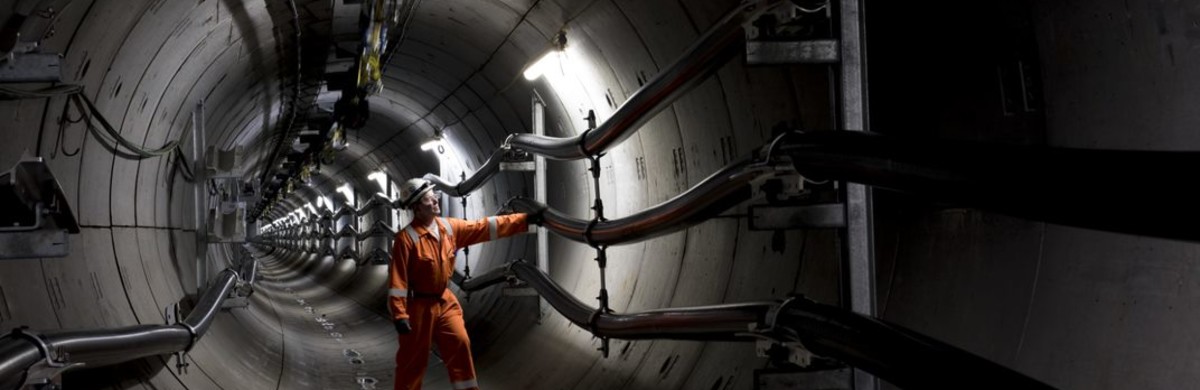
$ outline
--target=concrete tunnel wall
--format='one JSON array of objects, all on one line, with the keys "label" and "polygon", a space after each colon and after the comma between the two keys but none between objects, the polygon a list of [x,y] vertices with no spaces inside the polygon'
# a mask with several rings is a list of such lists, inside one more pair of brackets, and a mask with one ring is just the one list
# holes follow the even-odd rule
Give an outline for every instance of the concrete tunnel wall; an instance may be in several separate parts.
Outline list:
[{"label": "concrete tunnel wall", "polygon": [[[884,318],[939,338],[1063,388],[1173,387],[1196,380],[1194,320],[1186,309],[1197,304],[1194,245],[1055,226],[963,209],[912,206],[904,199],[877,208],[880,309]],[[465,169],[475,169],[507,134],[529,130],[531,96],[536,92],[548,103],[548,133],[561,136],[580,133],[589,108],[603,120],[646,79],[670,63],[734,1],[659,2],[602,0],[424,1],[405,42],[386,74],[386,90],[372,99],[372,119],[365,129],[350,134],[350,147],[286,202],[288,211],[325,196],[337,199],[336,188],[349,182],[361,203],[377,186],[365,176],[380,168],[398,180],[442,169],[437,158],[417,146],[441,126]],[[166,157],[132,161],[112,157],[78,123],[59,126],[64,98],[0,101],[5,142],[0,144],[0,166],[9,166],[26,150],[48,159],[83,227],[68,258],[0,261],[0,329],[24,325],[41,330],[91,328],[162,322],[162,308],[196,290],[191,186],[172,176]],[[64,80],[83,85],[104,115],[128,138],[152,147],[178,137],[188,128],[196,101],[205,100],[208,145],[247,147],[252,162],[270,151],[266,136],[279,122],[291,42],[290,10],[284,1],[75,1],[64,9],[44,47],[64,54]],[[153,358],[77,375],[82,387],[183,389],[356,388],[355,378],[367,375],[389,385],[396,338],[383,309],[385,267],[280,251],[265,256],[262,282],[248,307],[223,313],[190,356],[193,363],[187,375],[174,371],[174,357]],[[1184,6],[1122,5],[1108,0],[1088,11],[1057,2],[1033,7],[1046,91],[1046,142],[1061,146],[1195,150],[1194,118],[1177,104],[1195,99],[1193,54],[1170,48],[1186,46]],[[601,191],[609,218],[636,213],[687,189],[730,160],[763,144],[779,121],[812,129],[833,128],[827,68],[806,66],[750,67],[735,59],[604,157]],[[611,357],[602,360],[589,333],[527,298],[504,297],[494,288],[464,301],[481,383],[488,388],[749,388],[759,360],[749,344],[613,340]],[[748,231],[743,204],[721,217],[676,234],[608,249],[611,305],[617,312],[778,298],[794,292],[836,305],[839,245],[834,231],[788,232],[782,253],[771,250],[771,233]],[[600,285],[591,247],[552,237],[550,275],[579,298],[591,303]],[[578,216],[588,216],[593,190],[583,162],[549,162],[550,204]],[[565,25],[570,59],[581,59],[572,95],[545,78],[529,83],[519,77],[524,66],[547,51],[547,41]],[[512,195],[531,193],[531,174],[502,174],[469,198],[466,217],[488,216]],[[533,254],[531,237],[479,245],[470,252],[473,272]],[[295,1],[306,31],[327,31],[333,18],[325,1]],[[235,247],[213,245],[208,252],[214,271],[231,262]],[[1127,33],[1103,33],[1105,12],[1126,17]],[[430,388],[448,387],[442,368],[433,362],[426,382]],[[876,130],[902,135],[904,122],[879,119]],[[350,363],[349,348],[361,354],[362,364]],[[378,211],[363,219],[360,228],[383,216]],[[1100,121],[1096,113],[1130,112]],[[457,205],[443,205],[455,216],[464,213]],[[318,315],[333,324],[330,331],[315,320]],[[1147,107],[1146,99],[1173,103]]]}]

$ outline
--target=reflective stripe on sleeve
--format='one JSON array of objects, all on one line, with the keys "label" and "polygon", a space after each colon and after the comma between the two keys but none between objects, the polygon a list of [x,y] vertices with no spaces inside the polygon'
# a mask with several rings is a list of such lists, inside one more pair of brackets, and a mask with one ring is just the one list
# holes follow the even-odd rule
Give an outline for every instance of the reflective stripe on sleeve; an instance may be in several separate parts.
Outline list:
[{"label": "reflective stripe on sleeve", "polygon": [[396,288],[391,288],[393,289],[389,289],[389,295],[395,297],[397,297],[406,298],[408,294],[408,290],[404,289]]},{"label": "reflective stripe on sleeve", "polygon": [[487,221],[489,230],[489,240],[495,240],[498,235],[498,225],[497,220],[495,216],[487,217]]},{"label": "reflective stripe on sleeve", "polygon": [[454,389],[459,390],[463,390],[468,389],[475,388],[479,387],[476,379],[467,380],[452,383]]}]

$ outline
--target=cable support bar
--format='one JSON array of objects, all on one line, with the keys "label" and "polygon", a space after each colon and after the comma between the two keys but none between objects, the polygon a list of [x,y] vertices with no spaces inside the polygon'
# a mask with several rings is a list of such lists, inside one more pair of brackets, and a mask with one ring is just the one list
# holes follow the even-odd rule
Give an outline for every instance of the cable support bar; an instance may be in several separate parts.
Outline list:
[{"label": "cable support bar", "polygon": [[[465,266],[464,270],[465,278],[470,279],[471,277],[470,248],[469,246],[462,248],[463,252],[464,266]],[[468,218],[468,196],[464,194],[464,195],[460,197],[460,202],[462,209],[463,218]],[[465,171],[460,172],[460,183],[466,181]],[[470,293],[468,290],[465,298],[469,301],[470,297]]]}]

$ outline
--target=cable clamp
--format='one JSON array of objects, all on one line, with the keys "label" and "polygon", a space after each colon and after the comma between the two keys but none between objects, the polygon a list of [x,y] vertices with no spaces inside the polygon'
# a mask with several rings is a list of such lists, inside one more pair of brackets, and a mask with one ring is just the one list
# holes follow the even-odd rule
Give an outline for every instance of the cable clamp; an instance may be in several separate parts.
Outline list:
[{"label": "cable clamp", "polygon": [[612,312],[606,307],[599,308],[591,314],[588,321],[589,327],[593,335],[597,337],[601,340],[601,346],[598,350],[601,352],[603,357],[607,358],[609,354],[609,338],[606,336],[598,336],[598,327],[597,323],[600,315],[610,313]]},{"label": "cable clamp", "polygon": [[61,382],[61,376],[66,371],[84,366],[84,363],[69,363],[68,359],[69,355],[63,351],[50,348],[41,335],[27,331],[28,327],[19,327],[0,339],[7,338],[22,339],[34,344],[43,358],[26,369],[25,379],[19,388],[31,388],[47,390],[57,390],[62,389]]},{"label": "cable clamp", "polygon": [[596,219],[592,219],[585,228],[584,237],[585,243],[593,248],[599,248],[599,245],[594,242],[592,235],[593,230],[600,220]]}]

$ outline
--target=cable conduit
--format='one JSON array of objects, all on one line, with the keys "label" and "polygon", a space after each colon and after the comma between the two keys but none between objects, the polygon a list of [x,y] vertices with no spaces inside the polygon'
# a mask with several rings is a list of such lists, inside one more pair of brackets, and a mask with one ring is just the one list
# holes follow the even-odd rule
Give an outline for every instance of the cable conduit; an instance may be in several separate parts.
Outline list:
[{"label": "cable conduit", "polygon": [[[216,282],[205,293],[187,317],[178,323],[169,325],[139,325],[116,328],[58,332],[46,334],[40,336],[49,349],[67,354],[69,363],[83,363],[86,368],[100,367],[151,356],[189,350],[206,332],[215,318],[225,298],[236,283],[238,277],[235,271],[227,269],[220,273]],[[18,337],[6,336],[0,339],[0,389],[15,389],[21,386],[29,369],[46,358],[36,345],[29,340]]]},{"label": "cable conduit", "polygon": [[543,226],[553,233],[574,241],[598,245],[609,245],[640,241],[681,230],[706,220],[735,205],[750,199],[753,193],[752,185],[755,181],[793,172],[789,167],[782,167],[760,161],[756,158],[747,157],[731,163],[690,189],[661,204],[632,215],[622,218],[595,222],[573,217],[537,201],[521,197],[512,198],[507,205],[516,211],[529,213],[542,212]]},{"label": "cable conduit", "polygon": [[813,302],[801,297],[782,302],[774,301],[738,303],[707,306],[662,309],[624,314],[599,312],[580,301],[531,264],[518,260],[492,270],[478,277],[488,282],[456,281],[465,291],[476,291],[512,278],[526,282],[560,314],[577,326],[592,330],[594,336],[633,340],[642,339],[662,339],[708,341],[750,341],[766,339],[782,342],[799,342],[811,352],[858,367],[904,388],[934,388],[963,387],[964,382],[973,387],[993,389],[1050,389],[1048,385],[984,358],[904,328],[833,306]]}]

